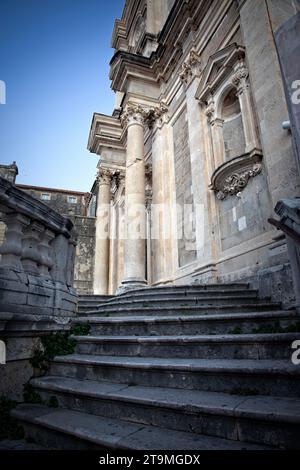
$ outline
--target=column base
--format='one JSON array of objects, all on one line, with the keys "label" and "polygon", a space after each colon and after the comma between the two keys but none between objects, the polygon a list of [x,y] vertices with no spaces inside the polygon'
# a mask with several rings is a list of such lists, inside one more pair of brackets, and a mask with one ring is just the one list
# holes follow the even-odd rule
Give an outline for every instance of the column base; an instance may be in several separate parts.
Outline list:
[{"label": "column base", "polygon": [[142,279],[127,279],[121,282],[121,284],[116,291],[116,295],[119,295],[132,290],[136,290],[147,287],[148,285],[147,281]]}]

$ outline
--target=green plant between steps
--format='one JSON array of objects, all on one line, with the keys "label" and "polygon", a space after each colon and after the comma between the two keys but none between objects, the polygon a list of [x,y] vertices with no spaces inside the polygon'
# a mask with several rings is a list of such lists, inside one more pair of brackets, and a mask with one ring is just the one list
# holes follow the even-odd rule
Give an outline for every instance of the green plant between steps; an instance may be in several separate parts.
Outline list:
[{"label": "green plant between steps", "polygon": [[22,426],[18,423],[16,419],[12,418],[10,415],[11,410],[17,406],[18,402],[11,400],[7,398],[2,394],[0,397],[0,441],[5,439],[9,439],[13,440],[22,439],[24,436],[24,431]]},{"label": "green plant between steps", "polygon": [[33,356],[30,360],[30,362],[33,368],[39,369],[43,372],[47,371],[49,367],[49,362],[56,356],[71,354],[75,351],[76,341],[72,336],[84,336],[89,334],[90,330],[90,326],[87,322],[82,324],[74,324],[69,331],[52,333],[41,338],[41,347],[35,350]]},{"label": "green plant between steps", "polygon": [[26,383],[23,387],[23,399],[25,403],[36,404],[43,404],[49,407],[54,408],[58,408],[59,404],[57,397],[53,395],[51,396],[50,396],[48,400],[43,400],[41,396],[34,388],[30,383]]}]

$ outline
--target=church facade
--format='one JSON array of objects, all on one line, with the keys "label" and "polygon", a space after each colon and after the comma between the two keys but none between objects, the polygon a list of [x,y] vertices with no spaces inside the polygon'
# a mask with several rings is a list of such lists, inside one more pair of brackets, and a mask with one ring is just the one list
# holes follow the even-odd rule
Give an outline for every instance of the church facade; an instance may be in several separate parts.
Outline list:
[{"label": "church facade", "polygon": [[281,124],[289,119],[285,92],[273,33],[298,10],[299,3],[289,0],[126,0],[122,19],[116,20],[112,40],[115,51],[110,63],[110,76],[116,96],[116,106],[111,116],[94,113],[88,143],[89,152],[99,155],[98,174],[94,189],[96,203],[94,273],[93,285],[94,294],[110,295],[141,286],[173,285],[240,281],[249,283],[263,294],[288,304],[293,302],[293,289],[285,236],[268,222],[279,199],[299,196],[299,172],[293,150],[291,132]]}]

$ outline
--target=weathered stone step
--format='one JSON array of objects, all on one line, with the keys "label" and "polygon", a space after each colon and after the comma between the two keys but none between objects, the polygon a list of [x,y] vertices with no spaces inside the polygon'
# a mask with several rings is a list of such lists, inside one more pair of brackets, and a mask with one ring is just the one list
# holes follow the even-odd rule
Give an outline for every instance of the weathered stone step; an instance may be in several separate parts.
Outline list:
[{"label": "weathered stone step", "polygon": [[[135,298],[130,300],[126,299],[117,299],[104,303],[94,303],[90,305],[89,303],[80,303],[80,311],[92,310],[95,309],[103,311],[111,309],[112,307],[121,308],[128,306],[139,307],[143,308],[152,306],[151,307],[155,308],[166,305],[170,307],[175,306],[188,306],[199,305],[209,303],[213,303],[217,305],[230,303],[231,304],[236,303],[240,304],[247,303],[256,303],[262,301],[257,298],[257,294],[254,292],[247,295],[238,295],[240,294],[230,295],[226,294],[215,296],[206,293],[204,296],[191,296],[156,298],[150,300],[145,298],[137,299]],[[269,301],[271,299],[265,299]]]},{"label": "weathered stone step", "polygon": [[180,315],[208,313],[229,313],[236,312],[240,313],[245,312],[277,310],[281,307],[280,303],[263,302],[261,301],[256,303],[232,304],[223,305],[225,304],[215,305],[214,301],[210,304],[205,303],[194,306],[175,306],[171,307],[167,306],[162,307],[162,306],[157,307],[153,306],[140,308],[138,307],[108,307],[104,310],[102,309],[89,311],[87,315],[108,315],[112,316],[135,315],[151,315],[155,316],[160,315],[172,315],[176,314]]},{"label": "weathered stone step", "polygon": [[86,294],[83,294],[79,295],[79,301],[85,301],[89,302],[89,301],[93,302],[97,302],[111,300],[109,299],[115,298],[115,295],[106,295]]},{"label": "weathered stone step", "polygon": [[[242,290],[240,289],[228,290],[223,289],[207,290],[200,289],[202,290],[187,290],[179,291],[174,288],[171,292],[170,290],[161,292],[152,291],[140,293],[141,292],[137,291],[131,294],[129,293],[125,295],[118,296],[114,296],[105,302],[102,302],[103,305],[112,304],[118,302],[122,302],[136,300],[147,301],[167,299],[169,300],[174,299],[184,299],[189,298],[193,299],[211,297],[215,298],[220,297],[236,296],[241,297],[258,297],[258,291],[253,289],[246,289]],[[94,299],[93,301],[87,301],[87,303],[91,302],[95,303]]]},{"label": "weathered stone step", "polygon": [[291,344],[296,339],[300,339],[300,332],[298,333],[258,334],[214,335],[180,336],[115,336],[74,336],[77,342],[76,351],[77,354],[84,354],[118,356],[125,356],[167,358],[195,358],[220,359],[224,358],[241,359],[288,359],[291,355]]},{"label": "weathered stone step", "polygon": [[49,400],[50,396],[56,396],[61,407],[107,417],[114,418],[182,431],[186,431],[229,439],[272,445],[282,448],[296,449],[299,445],[300,435],[300,399],[282,397],[246,396],[168,388],[154,387],[125,386],[120,384],[90,381],[51,376],[33,379],[31,383],[40,394],[44,400]]},{"label": "weathered stone step", "polygon": [[231,393],[240,388],[255,390],[256,394],[279,396],[291,396],[298,397],[300,393],[300,367],[294,365],[288,360],[247,360],[225,359],[221,360],[209,359],[193,359],[171,358],[100,356],[94,355],[72,354],[73,355],[55,357],[51,363],[50,374],[60,376],[91,380],[105,380],[120,383],[150,386],[160,384],[161,387],[167,387],[202,390]]},{"label": "weathered stone step", "polygon": [[134,316],[112,317],[90,316],[77,317],[73,323],[89,323],[91,327],[91,334],[114,335],[150,335],[213,334],[224,334],[239,331],[243,333],[250,333],[257,328],[263,327],[272,329],[274,325],[284,327],[295,324],[300,319],[295,311],[274,311],[270,312],[230,313],[184,316],[177,315],[171,316]]},{"label": "weathered stone step", "polygon": [[266,449],[270,447],[256,444],[250,444],[192,433],[172,430],[143,424],[131,423],[81,412],[64,409],[55,410],[42,405],[26,405],[20,405],[12,411],[12,416],[21,421],[25,428],[25,436],[32,438],[39,444],[59,449],[103,449],[138,450],[142,449],[157,450],[217,450]]}]

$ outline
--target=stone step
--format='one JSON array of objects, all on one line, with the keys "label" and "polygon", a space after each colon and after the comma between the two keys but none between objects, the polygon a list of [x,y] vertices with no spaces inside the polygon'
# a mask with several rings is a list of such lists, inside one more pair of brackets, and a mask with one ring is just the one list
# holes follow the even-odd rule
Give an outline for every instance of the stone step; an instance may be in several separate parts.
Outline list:
[{"label": "stone step", "polygon": [[153,315],[151,316],[164,315],[198,315],[202,313],[230,313],[235,312],[239,313],[248,312],[259,312],[273,310],[277,310],[281,308],[281,304],[279,303],[264,302],[243,304],[238,304],[216,305],[212,300],[212,304],[204,304],[190,307],[186,306],[185,307],[177,306],[171,307],[167,306],[163,307],[142,307],[144,308],[136,307],[111,307],[104,310],[92,310],[87,313],[90,315],[98,315],[120,316],[135,315],[146,316]]},{"label": "stone step", "polygon": [[250,389],[261,395],[286,396],[298,397],[300,393],[300,367],[293,364],[288,360],[266,360],[224,359],[220,360],[212,359],[197,359],[169,358],[104,356],[77,354],[72,355],[55,357],[50,366],[50,375],[100,381],[104,380],[112,382],[148,386],[154,386],[158,384],[162,387],[167,387],[232,393],[238,389]]},{"label": "stone step", "polygon": [[[110,310],[112,307],[121,308],[128,306],[132,306],[136,308],[152,307],[154,308],[166,306],[172,307],[177,306],[194,306],[212,303],[215,305],[232,304],[236,303],[241,306],[244,303],[249,304],[261,302],[261,299],[257,299],[257,295],[255,292],[247,295],[231,295],[213,296],[206,294],[200,297],[192,296],[175,297],[155,298],[150,300],[142,298],[143,299],[134,299],[130,300],[120,299],[109,301],[105,303],[81,303],[79,309],[80,311],[95,310],[95,309],[103,311]],[[270,299],[264,299],[264,301],[270,302]]]},{"label": "stone step", "polygon": [[116,297],[114,296],[116,295],[104,295],[80,294],[78,300],[79,298],[79,302],[84,301],[84,302],[87,301],[97,302],[109,300]]},{"label": "stone step", "polygon": [[285,327],[293,325],[300,320],[295,310],[286,311],[282,311],[217,314],[182,316],[178,315],[168,316],[135,316],[111,317],[89,316],[77,317],[73,323],[89,323],[91,327],[91,334],[114,335],[134,335],[138,336],[143,335],[147,336],[152,335],[186,335],[209,334],[228,334],[238,331],[245,333],[252,333],[254,329],[265,327],[270,329],[275,326]]},{"label": "stone step", "polygon": [[253,303],[237,304],[231,304],[223,305],[225,304],[216,305],[213,300],[210,304],[205,303],[195,306],[175,306],[171,307],[167,306],[157,306],[159,307],[152,306],[140,308],[141,307],[108,307],[104,309],[97,309],[89,311],[87,315],[103,315],[116,316],[139,315],[144,316],[171,315],[186,315],[206,313],[230,313],[235,312],[239,313],[246,312],[277,310],[281,308],[281,303],[262,302],[262,301]]},{"label": "stone step", "polygon": [[81,450],[88,449],[103,450],[107,449],[130,450],[200,450],[239,450],[244,449],[254,450],[267,449],[271,447],[255,444],[251,444],[192,433],[172,430],[138,423],[131,423],[114,419],[66,409],[55,409],[40,405],[24,404],[19,406],[12,411],[12,416],[20,421],[25,428],[25,436],[34,439],[38,444],[58,449]]},{"label": "stone step", "polygon": [[206,292],[214,292],[215,295],[219,292],[243,292],[256,290],[249,288],[249,284],[245,283],[234,283],[230,284],[218,284],[196,285],[163,286],[159,286],[155,287],[151,286],[144,288],[132,290],[116,295],[89,295],[87,294],[79,295],[79,303],[84,302],[98,302],[102,301],[104,302],[116,299],[123,299],[143,296],[148,297],[154,296],[175,295],[188,295],[192,294],[199,295]]},{"label": "stone step", "polygon": [[[184,299],[188,298],[195,299],[199,298],[200,299],[207,297],[214,297],[212,298],[234,296],[245,297],[258,297],[258,291],[253,289],[246,289],[224,290],[200,290],[178,291],[174,289],[171,292],[170,290],[161,292],[152,291],[140,293],[137,291],[125,295],[115,296],[109,296],[108,300],[100,301],[100,305],[110,305],[116,303],[122,303],[135,300],[146,301],[168,299]],[[100,300],[92,298],[90,299],[80,297],[79,300],[80,305],[98,305]]]},{"label": "stone step", "polygon": [[121,384],[98,382],[51,376],[33,379],[30,384],[39,392],[44,400],[48,400],[51,396],[55,395],[61,407],[107,417],[114,418],[172,429],[178,431],[185,431],[230,439],[270,445],[282,448],[296,449],[299,445],[300,435],[300,399],[281,397],[249,396],[234,395],[212,392],[206,392],[178,389],[155,387],[125,386]]},{"label": "stone step", "polygon": [[291,347],[293,341],[300,338],[300,332],[298,333],[260,334],[212,335],[182,336],[107,336],[74,336],[77,342],[76,351],[77,354],[86,354],[107,356],[125,356],[167,358],[187,358],[220,359],[224,358],[241,359],[290,359],[292,350]]}]

